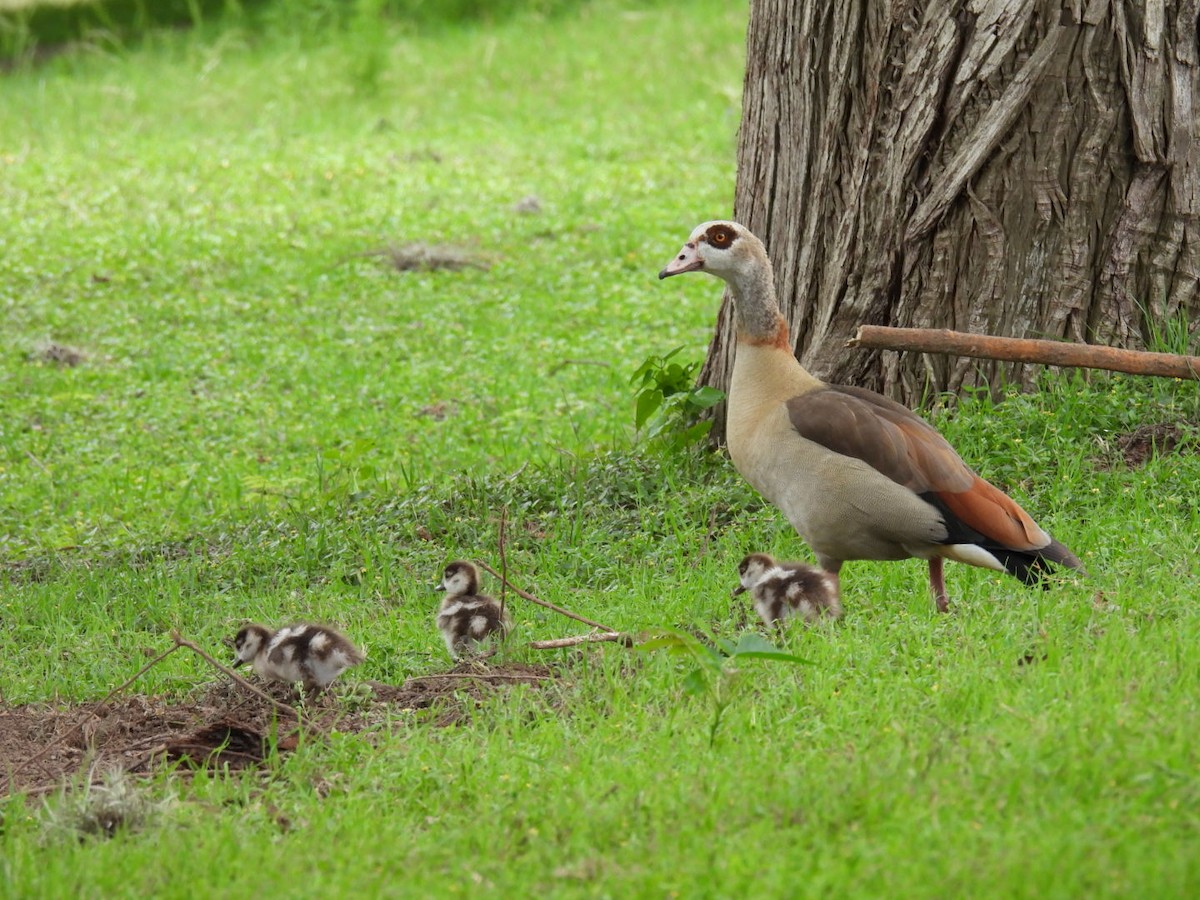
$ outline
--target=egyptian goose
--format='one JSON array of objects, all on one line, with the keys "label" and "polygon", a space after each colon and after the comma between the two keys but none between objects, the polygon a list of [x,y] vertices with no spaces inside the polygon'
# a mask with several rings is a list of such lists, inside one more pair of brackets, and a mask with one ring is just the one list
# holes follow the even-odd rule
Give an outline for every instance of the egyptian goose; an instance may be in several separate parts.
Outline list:
[{"label": "egyptian goose", "polygon": [[836,619],[842,615],[836,576],[812,566],[798,563],[781,563],[765,553],[753,553],[746,556],[738,566],[740,585],[733,590],[733,597],[749,590],[755,610],[767,627],[791,617],[795,616],[812,623],[823,616]]},{"label": "egyptian goose", "polygon": [[676,257],[659,274],[660,279],[689,272],[706,272],[727,282],[734,298],[737,340],[736,353],[727,402],[727,444],[734,466],[767,500],[780,509],[815,553],[821,566],[836,578],[845,560],[897,560],[916,556],[929,561],[929,583],[939,612],[949,609],[943,573],[944,558],[1010,573],[1027,584],[1036,583],[1049,561],[1081,571],[1081,561],[1034,522],[1012,499],[974,473],[933,427],[901,405],[867,389],[827,384],[806,371],[794,356],[787,327],[776,300],[772,267],[762,243],[745,227],[730,221],[710,221],[697,227]]},{"label": "egyptian goose", "polygon": [[331,628],[310,624],[293,625],[274,632],[260,624],[247,624],[238,631],[234,641],[235,654],[234,667],[249,663],[262,678],[290,683],[301,682],[307,692],[315,694],[325,689],[342,671],[363,661],[364,655],[345,637]]},{"label": "egyptian goose", "polygon": [[512,628],[512,621],[507,610],[502,610],[500,603],[490,596],[479,594],[479,574],[475,564],[465,560],[457,560],[449,563],[444,569],[442,582],[434,588],[447,593],[436,615],[436,622],[452,659],[457,660],[462,652],[471,650],[492,635],[497,633],[502,640]]}]

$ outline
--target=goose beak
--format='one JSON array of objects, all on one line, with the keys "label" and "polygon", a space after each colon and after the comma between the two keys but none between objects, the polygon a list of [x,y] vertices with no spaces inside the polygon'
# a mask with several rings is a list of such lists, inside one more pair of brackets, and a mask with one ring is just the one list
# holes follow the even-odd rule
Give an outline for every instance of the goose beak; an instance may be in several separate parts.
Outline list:
[{"label": "goose beak", "polygon": [[733,589],[731,593],[731,597],[735,597],[743,593],[747,590],[744,586],[739,584],[738,586]]},{"label": "goose beak", "polygon": [[690,242],[684,245],[680,253],[658,274],[659,280],[675,275],[698,270],[703,268],[704,262],[698,252],[698,243]]},{"label": "goose beak", "polygon": [[439,583],[438,585],[434,586],[433,590],[438,591],[446,591],[445,583]]}]

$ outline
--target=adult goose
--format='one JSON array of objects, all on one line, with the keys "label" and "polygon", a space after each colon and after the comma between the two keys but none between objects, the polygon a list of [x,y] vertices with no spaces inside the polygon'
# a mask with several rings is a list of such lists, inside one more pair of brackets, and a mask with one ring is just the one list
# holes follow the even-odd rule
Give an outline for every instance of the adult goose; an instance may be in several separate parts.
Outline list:
[{"label": "adult goose", "polygon": [[1083,565],[1063,544],[1053,539],[1012,499],[974,473],[933,427],[901,405],[867,389],[827,384],[806,371],[794,356],[786,323],[777,304],[772,267],[762,243],[748,229],[732,221],[710,221],[697,227],[674,259],[659,274],[659,279],[690,272],[705,272],[727,282],[734,298],[737,345],[727,404],[727,444],[734,466],[766,499],[779,508],[816,555],[821,566],[836,578],[845,560],[895,560],[916,557],[928,560],[930,588],[940,612],[949,609],[943,570],[944,558],[1007,572],[1029,584],[1036,583],[1050,561],[1080,571]]}]

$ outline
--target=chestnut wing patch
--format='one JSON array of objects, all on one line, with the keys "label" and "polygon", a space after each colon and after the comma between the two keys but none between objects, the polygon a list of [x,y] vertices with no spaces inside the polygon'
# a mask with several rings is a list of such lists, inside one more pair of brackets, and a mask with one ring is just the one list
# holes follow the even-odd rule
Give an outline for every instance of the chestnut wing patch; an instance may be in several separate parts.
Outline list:
[{"label": "chestnut wing patch", "polygon": [[786,403],[792,427],[803,437],[840,454],[861,460],[892,480],[921,495],[930,491],[955,493],[971,489],[976,477],[954,450],[932,426],[903,406],[871,391],[854,387],[831,385],[793,398]]}]

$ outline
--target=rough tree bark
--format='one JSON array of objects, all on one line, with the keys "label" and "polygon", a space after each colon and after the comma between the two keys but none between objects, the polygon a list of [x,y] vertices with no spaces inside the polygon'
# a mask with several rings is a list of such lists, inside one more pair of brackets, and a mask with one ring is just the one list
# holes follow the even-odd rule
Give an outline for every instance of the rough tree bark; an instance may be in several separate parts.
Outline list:
[{"label": "rough tree bark", "polygon": [[[1200,264],[1200,71],[1197,64],[1197,0],[751,0],[734,216],[764,240],[775,264],[778,291],[799,358],[826,380],[872,387],[914,405],[928,394],[977,384],[1030,383],[1037,366],[844,349],[859,324],[944,328],[1017,337],[1055,337],[1132,347],[1143,346],[1169,323],[1197,325]],[[732,362],[732,324],[727,296],[700,381],[725,389]],[[713,433],[723,436],[723,411]]]}]

